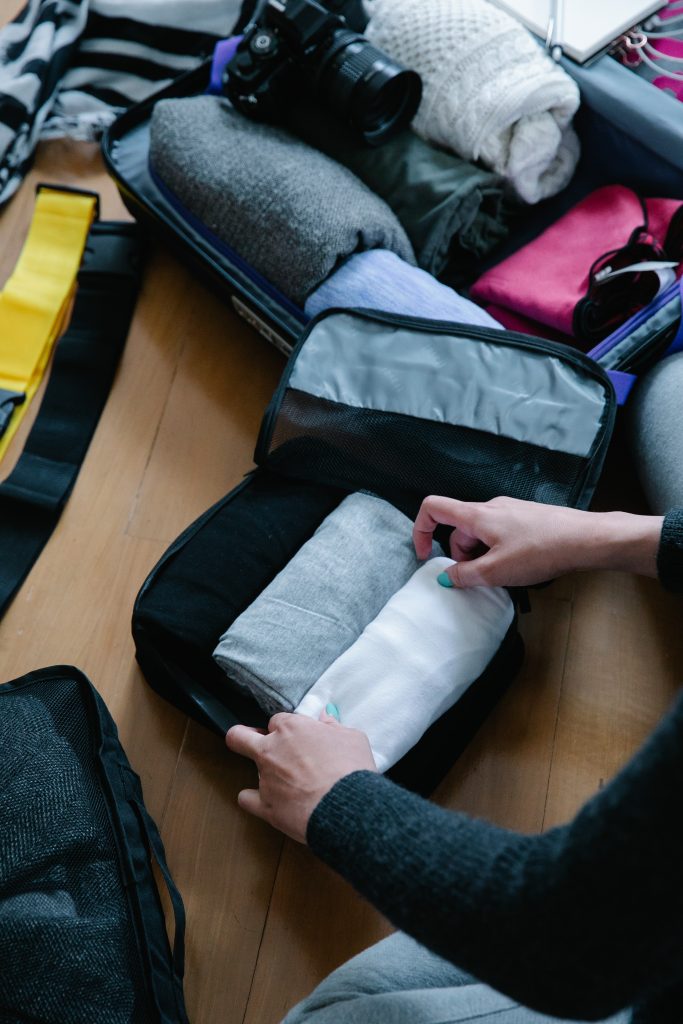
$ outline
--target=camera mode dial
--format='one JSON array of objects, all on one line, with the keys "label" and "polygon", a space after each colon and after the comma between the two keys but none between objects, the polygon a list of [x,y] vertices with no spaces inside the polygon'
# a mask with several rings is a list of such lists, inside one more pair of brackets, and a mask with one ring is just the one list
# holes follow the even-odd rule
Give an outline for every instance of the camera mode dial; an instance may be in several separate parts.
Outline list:
[{"label": "camera mode dial", "polygon": [[250,42],[249,47],[254,56],[260,58],[267,58],[272,56],[278,50],[278,39],[276,34],[266,29],[259,29],[254,34]]}]

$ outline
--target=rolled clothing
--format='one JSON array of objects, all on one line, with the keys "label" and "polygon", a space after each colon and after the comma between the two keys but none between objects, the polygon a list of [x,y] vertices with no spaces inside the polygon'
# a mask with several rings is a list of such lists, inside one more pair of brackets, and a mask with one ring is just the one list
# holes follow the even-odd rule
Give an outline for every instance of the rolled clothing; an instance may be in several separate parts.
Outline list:
[{"label": "rolled clothing", "polygon": [[478,587],[466,590],[441,586],[436,577],[454,563],[450,558],[436,557],[422,565],[367,626],[356,642],[329,667],[297,706],[296,712],[316,719],[329,702],[337,706],[342,724],[367,733],[378,770],[384,773],[414,745],[433,722],[446,712],[481,674],[496,653],[512,621],[515,609],[506,589]]},{"label": "rolled clothing", "polygon": [[345,498],[261,594],[221,637],[213,656],[235,684],[250,694],[266,712],[293,711],[320,676],[359,636],[395,592],[411,577],[419,565],[412,545],[412,521],[388,502],[360,491]]},{"label": "rolled clothing", "polygon": [[531,34],[512,17],[486,0],[470,0],[466,3],[447,0],[371,0],[365,4],[371,18],[365,32],[371,42],[422,76],[423,97],[412,127],[424,140],[449,149],[468,160],[475,160],[508,179],[525,202],[536,203],[561,191],[571,181],[581,149],[571,123],[580,101],[578,86],[544,51]]},{"label": "rolled clothing", "polygon": [[668,357],[657,364],[638,382],[627,407],[630,439],[637,472],[651,508],[656,514],[666,514],[672,507],[683,505],[683,418],[681,414],[683,390],[683,352]]},{"label": "rolled clothing", "polygon": [[302,305],[307,295],[345,258],[355,252],[373,248],[391,249],[411,264],[415,262],[412,247],[396,216],[382,199],[372,193],[354,174],[280,128],[254,122],[235,111],[219,96],[201,96],[186,99],[161,101],[154,106],[150,134],[150,170],[173,200],[194,218],[290,299]]},{"label": "rolled clothing", "polygon": [[[478,303],[493,307],[493,313],[505,327],[516,329],[521,316],[527,333],[577,344],[574,334],[574,313],[577,305],[587,293],[591,266],[597,258],[609,251],[626,245],[634,229],[643,224],[644,216],[640,199],[634,191],[622,185],[609,185],[593,191],[531,242],[483,274],[471,288],[470,294]],[[650,233],[663,244],[671,219],[681,205],[680,200],[649,198],[644,200]],[[594,341],[582,343],[584,348],[591,347]],[[624,309],[624,321],[631,311]]]},{"label": "rolled clothing", "polygon": [[499,324],[484,310],[449,287],[439,282],[425,271],[406,263],[393,252],[377,249],[353,255],[344,263],[306,300],[305,311],[310,318],[328,308],[370,308],[398,314],[464,323],[484,327],[500,328]]},{"label": "rolled clothing", "polygon": [[378,147],[372,148],[362,144],[352,130],[314,103],[293,105],[287,116],[287,125],[301,138],[348,168],[389,205],[405,229],[414,249],[418,265],[436,276],[449,264],[459,266],[483,258],[508,235],[506,194],[508,190],[502,177],[446,151],[429,145],[409,129]]}]

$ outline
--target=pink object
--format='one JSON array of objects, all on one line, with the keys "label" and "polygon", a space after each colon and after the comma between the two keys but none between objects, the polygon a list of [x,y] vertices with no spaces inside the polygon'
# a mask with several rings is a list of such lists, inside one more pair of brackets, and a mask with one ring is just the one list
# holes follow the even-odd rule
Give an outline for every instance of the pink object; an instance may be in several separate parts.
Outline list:
[{"label": "pink object", "polygon": [[[669,92],[679,101],[683,100],[683,81],[668,77],[666,73],[666,66],[662,66],[662,76],[655,79],[652,84],[661,90]],[[679,39],[668,38],[652,40],[652,47],[664,55],[676,58],[683,58],[683,41]],[[665,10],[658,13],[662,20],[680,15],[682,9],[678,0],[670,0],[669,6],[673,9],[669,11]]]},{"label": "pink object", "polygon": [[[643,223],[642,209],[636,193],[624,186],[610,185],[593,192],[552,225],[536,239],[485,273],[471,289],[471,297],[484,306],[496,306],[491,315],[508,327],[500,310],[525,319],[526,332],[547,338],[549,328],[574,344],[572,325],[574,308],[587,291],[590,267],[596,259],[608,250],[618,248],[626,244],[633,229]],[[680,200],[662,199],[645,199],[649,220],[649,232],[663,244],[671,217],[681,204]]]},{"label": "pink object", "polygon": [[562,342],[568,344],[574,344],[574,338],[550,327],[494,304],[486,305],[486,311],[499,323],[508,330],[514,331],[548,340]]}]

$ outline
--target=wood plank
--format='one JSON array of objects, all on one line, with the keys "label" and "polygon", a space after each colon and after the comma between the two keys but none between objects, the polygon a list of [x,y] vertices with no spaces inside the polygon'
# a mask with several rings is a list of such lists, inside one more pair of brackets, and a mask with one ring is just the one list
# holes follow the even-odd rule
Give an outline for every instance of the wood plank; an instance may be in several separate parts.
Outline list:
[{"label": "wood plank", "polygon": [[333,969],[392,930],[389,924],[342,879],[315,858],[307,848],[286,839],[273,893],[244,1024],[278,1024],[287,1010],[302,998]]},{"label": "wood plank", "polygon": [[228,752],[222,739],[191,723],[180,759],[162,833],[175,881],[183,895],[187,913],[187,952],[186,995],[189,1017],[194,1023],[214,1021],[237,1022],[243,1018],[283,841],[281,836],[264,824],[242,813],[236,804],[239,789],[255,785],[255,772],[251,763]]},{"label": "wood plank", "polygon": [[0,25],[1,25],[15,17],[18,12],[25,6],[25,0],[0,0]]},{"label": "wood plank", "polygon": [[[182,292],[165,330],[182,339],[182,350],[168,400],[159,428],[128,532],[133,536],[162,538],[170,545],[181,529],[232,488],[253,466],[253,453],[262,416],[285,364],[282,357],[200,282],[185,277]],[[158,498],[172,486],[172,501],[165,503]]]},{"label": "wood plank", "polygon": [[680,685],[680,666],[683,662],[683,635],[680,629],[680,598],[662,591],[657,582],[627,574],[599,572],[577,576],[575,607],[571,628],[544,828],[568,820],[582,803],[610,779],[641,744],[673,700]]}]

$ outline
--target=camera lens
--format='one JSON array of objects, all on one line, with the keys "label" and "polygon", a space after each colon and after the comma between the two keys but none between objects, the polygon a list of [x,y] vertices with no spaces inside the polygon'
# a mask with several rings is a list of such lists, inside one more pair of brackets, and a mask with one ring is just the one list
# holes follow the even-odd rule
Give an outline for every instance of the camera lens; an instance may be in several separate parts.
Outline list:
[{"label": "camera lens", "polygon": [[372,45],[362,36],[344,29],[338,29],[334,33],[326,53],[321,62],[316,78],[319,91],[335,110],[358,129],[369,145],[380,145],[409,124],[417,111],[421,97],[422,85],[418,73],[404,68]]}]

